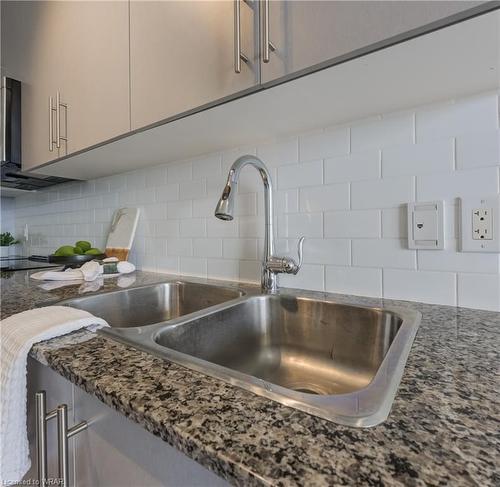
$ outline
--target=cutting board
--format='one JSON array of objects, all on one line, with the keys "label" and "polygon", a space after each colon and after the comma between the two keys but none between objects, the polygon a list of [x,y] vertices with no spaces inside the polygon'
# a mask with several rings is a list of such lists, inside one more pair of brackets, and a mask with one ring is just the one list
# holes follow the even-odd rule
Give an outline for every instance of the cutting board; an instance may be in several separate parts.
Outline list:
[{"label": "cutting board", "polygon": [[122,208],[115,211],[111,224],[111,228],[107,240],[105,252],[108,257],[116,257],[122,261],[126,261],[134,239],[140,212],[138,208]]}]

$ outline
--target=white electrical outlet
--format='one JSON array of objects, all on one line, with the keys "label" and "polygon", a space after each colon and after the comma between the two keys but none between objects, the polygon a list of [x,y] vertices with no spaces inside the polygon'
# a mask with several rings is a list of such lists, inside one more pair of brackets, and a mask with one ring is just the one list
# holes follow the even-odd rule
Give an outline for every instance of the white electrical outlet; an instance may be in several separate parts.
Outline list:
[{"label": "white electrical outlet", "polygon": [[475,240],[493,240],[493,231],[492,220],[493,208],[475,208],[472,212],[472,238]]},{"label": "white electrical outlet", "polygon": [[460,212],[461,216],[460,223],[460,239],[462,252],[500,252],[500,195],[496,195],[488,198],[472,197],[460,198]]}]

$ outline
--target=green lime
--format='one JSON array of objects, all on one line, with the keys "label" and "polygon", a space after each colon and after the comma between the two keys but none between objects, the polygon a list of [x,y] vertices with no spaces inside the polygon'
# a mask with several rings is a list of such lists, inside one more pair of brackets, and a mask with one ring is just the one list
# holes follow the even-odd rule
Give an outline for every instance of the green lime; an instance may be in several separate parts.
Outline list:
[{"label": "green lime", "polygon": [[66,245],[58,248],[54,253],[54,255],[59,256],[70,256],[75,255],[75,252],[73,247],[68,245]]},{"label": "green lime", "polygon": [[89,250],[85,251],[85,254],[88,255],[100,255],[104,253],[99,249],[97,248],[90,248]]},{"label": "green lime", "polygon": [[92,248],[92,246],[90,242],[86,241],[78,241],[75,243],[75,247],[79,247],[82,251],[82,253],[83,253]]},{"label": "green lime", "polygon": [[74,250],[74,253],[80,255],[84,254],[84,250],[78,246],[75,246],[73,250]]}]

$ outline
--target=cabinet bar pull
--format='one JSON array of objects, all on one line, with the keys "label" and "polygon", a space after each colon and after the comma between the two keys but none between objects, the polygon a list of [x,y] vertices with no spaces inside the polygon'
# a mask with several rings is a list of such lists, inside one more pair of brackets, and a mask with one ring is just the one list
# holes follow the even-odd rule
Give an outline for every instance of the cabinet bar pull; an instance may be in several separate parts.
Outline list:
[{"label": "cabinet bar pull", "polygon": [[62,487],[69,487],[69,472],[68,449],[68,439],[86,429],[87,429],[88,425],[85,421],[81,422],[69,429],[68,430],[67,411],[67,404],[62,404],[57,407],[57,420],[58,442],[58,472]]},{"label": "cabinet bar pull", "polygon": [[36,426],[36,449],[37,463],[38,485],[43,486],[47,485],[47,430],[46,423],[47,421],[56,417],[58,411],[54,410],[47,413],[46,408],[46,395],[45,391],[40,391],[35,394]]},{"label": "cabinet bar pull", "polygon": [[66,141],[67,141],[67,138],[61,136],[61,107],[64,107],[67,111],[67,104],[61,102],[60,92],[58,90],[56,100],[56,147],[59,148],[61,147],[61,140]]},{"label": "cabinet bar pull", "polygon": [[242,59],[246,64],[250,61],[241,51],[241,8],[240,0],[234,0],[234,69],[237,74],[241,73],[241,63]]},{"label": "cabinet bar pull", "polygon": [[53,148],[54,143],[53,134],[53,113],[52,113],[54,109],[53,106],[53,98],[51,95],[49,98],[49,150],[51,153],[54,149]]},{"label": "cabinet bar pull", "polygon": [[270,29],[269,24],[269,0],[263,0],[262,18],[263,26],[263,34],[262,57],[262,61],[267,64],[270,60],[270,52],[274,52],[276,49],[274,45],[270,40],[269,33]]}]

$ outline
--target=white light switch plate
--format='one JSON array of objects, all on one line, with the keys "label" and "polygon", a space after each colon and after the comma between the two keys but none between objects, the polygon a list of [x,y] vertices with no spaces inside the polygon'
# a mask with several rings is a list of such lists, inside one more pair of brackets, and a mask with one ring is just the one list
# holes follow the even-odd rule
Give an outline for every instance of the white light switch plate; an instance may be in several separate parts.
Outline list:
[{"label": "white light switch plate", "polygon": [[496,195],[488,198],[472,197],[460,198],[460,239],[462,252],[500,252],[500,195]]},{"label": "white light switch plate", "polygon": [[439,250],[444,249],[444,201],[433,201],[431,202],[411,202],[407,204],[408,220],[408,249]]}]

